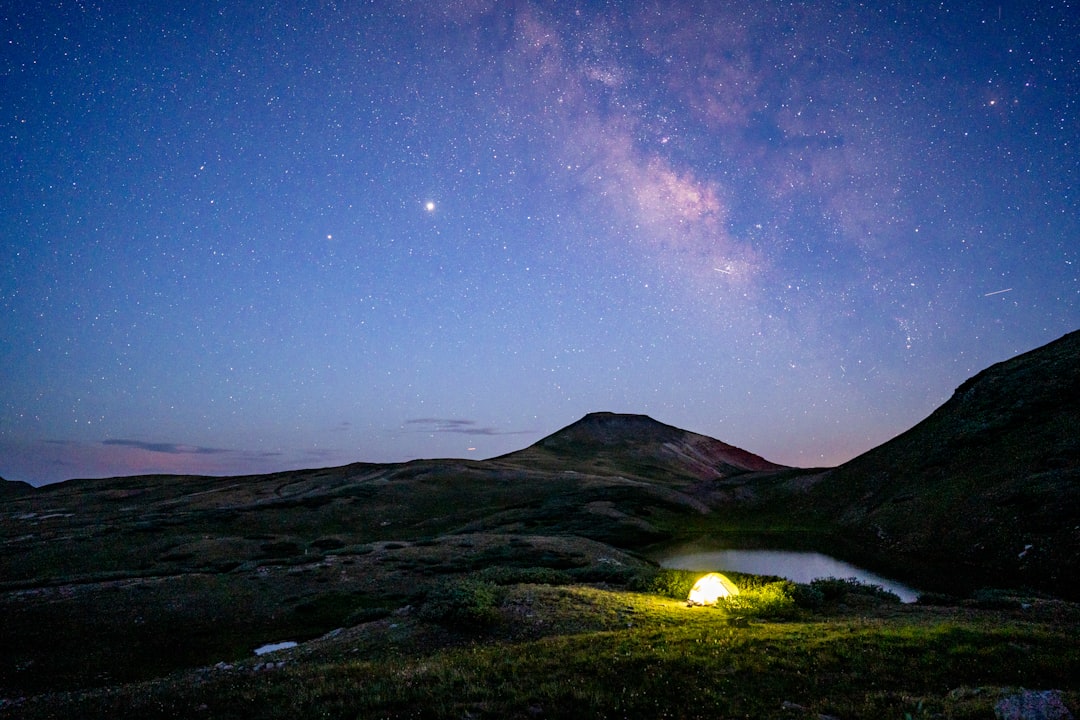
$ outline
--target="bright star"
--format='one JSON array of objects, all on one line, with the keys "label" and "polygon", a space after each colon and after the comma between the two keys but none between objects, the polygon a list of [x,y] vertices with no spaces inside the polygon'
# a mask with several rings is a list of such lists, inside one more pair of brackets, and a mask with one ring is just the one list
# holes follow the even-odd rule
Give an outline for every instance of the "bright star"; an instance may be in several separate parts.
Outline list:
[{"label": "bright star", "polygon": [[434,202],[429,200],[425,204],[425,210],[429,212],[433,212],[435,209],[435,204]]}]

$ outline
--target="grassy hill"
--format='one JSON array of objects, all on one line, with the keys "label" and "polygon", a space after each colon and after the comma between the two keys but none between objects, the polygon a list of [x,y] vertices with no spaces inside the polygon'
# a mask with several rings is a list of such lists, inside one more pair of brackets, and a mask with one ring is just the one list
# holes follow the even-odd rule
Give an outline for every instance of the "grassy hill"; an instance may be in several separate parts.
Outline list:
[{"label": "grassy hill", "polygon": [[975,582],[1015,586],[1025,585],[1080,599],[1080,462],[1080,332],[1074,332],[1048,345],[990,367],[963,383],[948,401],[922,422],[890,441],[817,478],[803,510],[834,520],[840,530],[853,536],[865,551],[897,567],[932,564],[952,583],[959,574]]},{"label": "grassy hill", "polygon": [[572,470],[573,463],[537,468],[517,457],[490,461],[430,460],[388,465],[367,464],[248,477],[151,476],[69,481],[10,496],[0,512],[0,645],[12,649],[0,658],[0,696],[144,680],[181,668],[249,654],[252,648],[283,635],[304,638],[417,603],[451,579],[482,573],[500,578],[557,578],[561,582],[627,583],[651,565],[628,551],[672,536],[669,527],[682,517],[708,515],[710,509],[687,491],[696,480],[685,468],[701,461],[674,456],[655,459],[649,466],[652,477]]},{"label": "grassy hill", "polygon": [[[1074,605],[1042,600],[1009,608],[905,606],[855,591],[786,617],[736,617],[727,609],[693,608],[659,593],[590,586],[518,583],[496,587],[491,604],[494,610],[481,621],[433,619],[421,608],[403,607],[384,618],[370,619],[271,655],[238,657],[149,680],[32,697],[0,706],[0,716],[25,718],[282,718],[602,718],[631,717],[730,718],[993,718],[997,707],[1036,697],[1055,707],[1079,707],[1080,648],[1072,631],[1080,617]],[[1038,688],[1039,693],[1021,693],[1021,687]]]},{"label": "grassy hill", "polygon": [[[594,413],[521,451],[486,461],[428,460],[388,465],[363,464],[247,477],[152,476],[72,481],[35,489],[15,482],[0,489],[0,717],[753,717],[988,717],[1021,686],[1053,690],[1048,701],[1079,708],[1080,642],[1076,639],[1077,495],[1080,333],[988,369],[963,385],[950,401],[911,431],[837,469],[787,469],[741,449],[637,415]],[[647,559],[658,543],[697,539],[849,550],[874,569],[892,570],[918,587],[947,590],[905,607],[883,593],[839,580],[800,586],[774,578],[734,575],[745,593],[717,609],[687,608],[682,601],[694,576],[658,568]],[[253,656],[254,648],[285,639],[301,644],[267,656]]]}]

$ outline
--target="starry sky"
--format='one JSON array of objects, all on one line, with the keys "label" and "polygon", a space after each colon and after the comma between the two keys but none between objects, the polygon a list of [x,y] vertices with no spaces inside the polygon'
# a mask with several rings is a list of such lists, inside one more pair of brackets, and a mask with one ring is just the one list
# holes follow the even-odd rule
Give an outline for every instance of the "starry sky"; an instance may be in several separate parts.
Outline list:
[{"label": "starry sky", "polygon": [[1073,2],[940,3],[488,0],[132,3],[56,0],[2,5],[0,19],[0,477],[33,482],[157,472],[229,475],[425,457],[487,458],[526,446],[593,411],[638,412],[799,467],[839,464],[914,425],[976,371],[1080,328],[1080,7]]}]

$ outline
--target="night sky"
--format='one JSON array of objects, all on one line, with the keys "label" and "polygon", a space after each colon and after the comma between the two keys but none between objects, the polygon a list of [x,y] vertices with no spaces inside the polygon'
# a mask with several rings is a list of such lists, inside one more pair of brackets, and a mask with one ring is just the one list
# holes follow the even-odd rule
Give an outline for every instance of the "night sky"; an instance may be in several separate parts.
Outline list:
[{"label": "night sky", "polygon": [[3,3],[0,28],[0,476],[39,484],[69,478],[164,472],[226,475],[427,457],[486,458],[526,446],[593,411],[640,412],[794,466],[837,465],[914,425],[982,368],[1080,328],[1080,7],[1073,3],[561,2],[534,0],[435,2],[59,2]]}]

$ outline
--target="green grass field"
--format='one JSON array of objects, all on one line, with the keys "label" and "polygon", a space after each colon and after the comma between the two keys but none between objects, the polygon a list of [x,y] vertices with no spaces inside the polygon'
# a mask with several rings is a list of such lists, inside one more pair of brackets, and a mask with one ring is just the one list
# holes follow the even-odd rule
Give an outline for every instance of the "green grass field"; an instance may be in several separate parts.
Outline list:
[{"label": "green grass field", "polygon": [[[1080,698],[1080,642],[1074,633],[1080,613],[1075,605],[1053,600],[998,598],[995,603],[971,601],[944,606],[900,605],[893,600],[852,586],[816,599],[815,607],[754,605],[768,579],[738,577],[750,592],[737,617],[730,609],[694,607],[658,592],[580,585],[496,584],[476,577],[432,589],[421,603],[291,649],[223,665],[178,672],[162,678],[77,692],[47,694],[8,704],[0,713],[7,717],[418,718],[731,718],[908,717],[993,718],[993,705],[1006,688],[1059,688],[1075,709]],[[685,579],[668,575],[652,587],[672,591]]]}]

